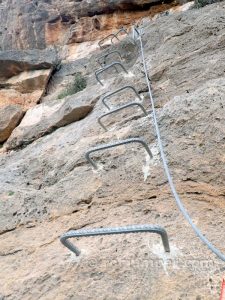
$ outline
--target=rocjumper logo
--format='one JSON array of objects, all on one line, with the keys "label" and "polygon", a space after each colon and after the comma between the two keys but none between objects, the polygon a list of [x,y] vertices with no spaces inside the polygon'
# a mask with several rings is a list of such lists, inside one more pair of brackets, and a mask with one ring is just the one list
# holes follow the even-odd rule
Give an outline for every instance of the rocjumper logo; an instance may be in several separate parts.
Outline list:
[{"label": "rocjumper logo", "polygon": [[6,3],[2,3],[2,1],[0,1],[0,10],[2,10],[6,8],[7,7]]},{"label": "rocjumper logo", "polygon": [[221,289],[221,293],[220,300],[225,300],[225,279],[223,279]]}]

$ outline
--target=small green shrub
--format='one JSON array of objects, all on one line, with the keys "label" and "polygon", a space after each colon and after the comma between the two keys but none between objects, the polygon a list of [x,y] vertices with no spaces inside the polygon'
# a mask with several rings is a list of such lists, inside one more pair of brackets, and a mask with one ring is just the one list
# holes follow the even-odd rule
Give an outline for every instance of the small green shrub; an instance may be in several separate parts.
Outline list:
[{"label": "small green shrub", "polygon": [[67,96],[75,94],[82,90],[86,88],[87,84],[86,80],[82,75],[81,73],[77,73],[75,76],[74,81],[64,90],[58,95],[58,99],[62,99],[66,97]]},{"label": "small green shrub", "polygon": [[195,7],[198,8],[204,7],[204,6],[218,2],[224,1],[222,0],[195,0]]}]

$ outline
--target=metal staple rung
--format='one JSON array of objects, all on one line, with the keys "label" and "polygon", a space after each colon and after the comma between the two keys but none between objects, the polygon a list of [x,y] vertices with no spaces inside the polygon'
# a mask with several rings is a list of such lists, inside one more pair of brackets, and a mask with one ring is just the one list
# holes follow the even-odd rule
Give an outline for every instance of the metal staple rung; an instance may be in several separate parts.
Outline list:
[{"label": "metal staple rung", "polygon": [[[117,37],[119,33],[123,31],[124,32],[128,35],[129,35],[128,31],[124,28],[123,27],[116,33],[115,34]],[[132,38],[131,39],[132,44],[137,45],[136,41]],[[113,38],[115,37],[112,37],[111,40],[112,44],[113,42]]]},{"label": "metal staple rung", "polygon": [[[118,37],[118,34],[121,32],[123,32],[127,34],[128,36],[128,31],[124,28],[122,27],[119,31],[115,33],[115,36]],[[111,38],[111,43],[113,43],[113,41],[114,37]]]},{"label": "metal staple rung", "polygon": [[109,69],[110,68],[114,67],[114,66],[118,65],[123,69],[125,73],[129,73],[127,71],[121,62],[116,62],[118,61],[114,62],[96,71],[95,72],[95,76],[98,82],[102,85],[103,85],[101,81],[99,79],[99,74],[100,74]]},{"label": "metal staple rung", "polygon": [[143,145],[148,154],[149,154],[150,158],[154,158],[153,157],[152,153],[147,144],[143,139],[139,138],[128,138],[130,139],[123,140],[116,142],[108,144],[104,144],[97,146],[96,147],[91,149],[85,154],[85,158],[89,161],[94,168],[97,169],[97,166],[95,162],[90,158],[90,154],[97,151],[108,149],[122,145],[126,144],[135,143],[139,143]]},{"label": "metal staple rung", "polygon": [[116,37],[120,32],[123,32],[127,34],[128,36],[128,31],[123,27],[121,27],[118,32],[117,30],[117,33],[115,33]]},{"label": "metal staple rung", "polygon": [[114,51],[111,51],[99,57],[98,60],[97,60],[101,67],[105,67],[104,66],[101,62],[102,57],[105,63],[105,59],[110,55],[116,53],[118,54],[122,62],[122,57],[121,53],[117,50],[112,50]]},{"label": "metal staple rung", "polygon": [[127,89],[131,89],[141,101],[141,98],[137,91],[134,87],[130,85],[125,85],[127,86],[123,86],[123,87],[116,90],[112,92],[105,95],[102,99],[102,103],[110,110],[110,108],[106,102],[105,100],[110,97],[122,91]]},{"label": "metal staple rung", "polygon": [[170,252],[169,242],[168,237],[166,230],[162,227],[157,225],[150,225],[146,224],[148,225],[135,225],[119,227],[105,228],[86,229],[76,230],[72,230],[62,235],[60,238],[61,243],[66,247],[73,252],[78,256],[80,255],[81,251],[74,245],[69,241],[68,240],[69,238],[78,237],[86,237],[104,235],[120,234],[137,233],[147,232],[160,234],[159,235],[161,236],[165,252]]},{"label": "metal staple rung", "polygon": [[101,49],[102,49],[102,45],[101,45],[106,39],[111,38],[109,37],[115,38],[119,41],[120,41],[118,37],[114,34],[109,34],[109,35],[105,37],[101,40],[100,40],[98,44],[100,48]]},{"label": "metal staple rung", "polygon": [[102,118],[106,116],[117,112],[124,109],[132,106],[136,106],[140,107],[146,116],[147,116],[147,112],[143,106],[143,105],[137,102],[133,102],[128,104],[127,104],[114,109],[114,110],[109,111],[109,112],[102,115],[98,118],[98,122],[102,128],[106,131],[107,131],[107,129],[101,121]]}]

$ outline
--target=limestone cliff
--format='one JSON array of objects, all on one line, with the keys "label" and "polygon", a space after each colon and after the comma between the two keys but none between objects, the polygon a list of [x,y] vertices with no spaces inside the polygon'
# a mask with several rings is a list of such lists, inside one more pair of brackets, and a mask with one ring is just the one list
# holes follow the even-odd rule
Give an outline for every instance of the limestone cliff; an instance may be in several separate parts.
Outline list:
[{"label": "limestone cliff", "polygon": [[[4,145],[0,158],[0,278],[0,299],[13,299],[136,300],[179,300],[213,300],[219,298],[221,280],[225,270],[224,265],[197,237],[178,209],[169,188],[163,169],[152,119],[152,112],[138,44],[134,44],[130,35],[124,35],[113,45],[105,45],[104,50],[97,47],[98,39],[89,44],[81,43],[82,53],[72,48],[65,54],[63,48],[42,50],[37,56],[31,51],[4,52],[5,72],[0,68],[2,89],[14,90],[22,94],[27,82],[33,78],[29,72],[49,72],[44,81],[41,98],[17,113],[23,118]],[[166,14],[142,20],[144,46],[149,77],[152,85],[160,130],[169,166],[178,191],[194,222],[214,245],[224,252],[225,176],[225,113],[225,51],[225,3],[221,2],[204,8]],[[168,233],[172,253],[165,254],[159,237],[149,234],[96,237],[73,240],[83,253],[77,258],[60,243],[59,238],[64,232],[73,229],[129,225],[132,224],[156,224],[164,226]],[[149,113],[145,117],[141,110],[131,107],[103,119],[108,131],[100,127],[97,118],[108,111],[102,102],[102,95],[128,84],[135,87],[141,99],[135,99],[133,93],[125,92],[108,100],[109,107],[116,107],[134,100],[142,104]],[[151,160],[139,145],[128,145],[93,154],[93,158],[99,167],[98,172],[94,170],[85,158],[85,153],[93,146],[132,137],[143,137],[154,155]],[[76,12],[82,17],[94,18],[89,11],[90,5],[96,9],[96,15],[116,12],[120,9],[136,9],[144,1],[132,1],[126,6],[127,1],[107,1],[113,4],[106,11],[103,1],[96,1],[94,7],[92,1],[76,1]],[[60,23],[58,16],[73,15],[74,1],[64,5],[58,1],[35,1],[28,1],[22,9],[30,13],[42,7],[53,17],[52,24]],[[94,73],[99,67],[98,58],[110,50],[120,51],[127,74],[119,68],[100,75],[103,85],[97,83]],[[78,93],[69,95],[68,91],[78,74],[86,83]],[[33,42],[33,32],[31,28],[30,44],[38,48],[46,48],[46,35]],[[105,63],[119,59],[115,52]],[[16,9],[18,3],[12,0],[8,3]],[[7,45],[2,43],[6,48],[15,45],[12,39]]]}]

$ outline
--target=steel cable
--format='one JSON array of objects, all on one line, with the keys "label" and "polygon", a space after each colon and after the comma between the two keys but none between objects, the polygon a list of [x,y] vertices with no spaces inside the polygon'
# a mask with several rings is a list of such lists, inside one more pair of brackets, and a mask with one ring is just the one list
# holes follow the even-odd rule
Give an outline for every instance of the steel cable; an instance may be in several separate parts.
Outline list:
[{"label": "steel cable", "polygon": [[177,192],[170,172],[162,143],[161,136],[158,124],[155,107],[152,91],[149,79],[148,80],[148,75],[143,45],[142,38],[140,34],[139,36],[140,45],[141,49],[141,52],[143,64],[145,75],[148,87],[150,99],[152,107],[152,111],[154,123],[158,141],[158,143],[163,164],[166,175],[173,195],[178,206],[180,210],[185,218],[189,223],[198,237],[199,237],[204,244],[208,246],[208,248],[222,260],[225,261],[225,255],[213,245],[212,244],[201,232],[198,228],[193,222],[187,211],[184,206]]}]

